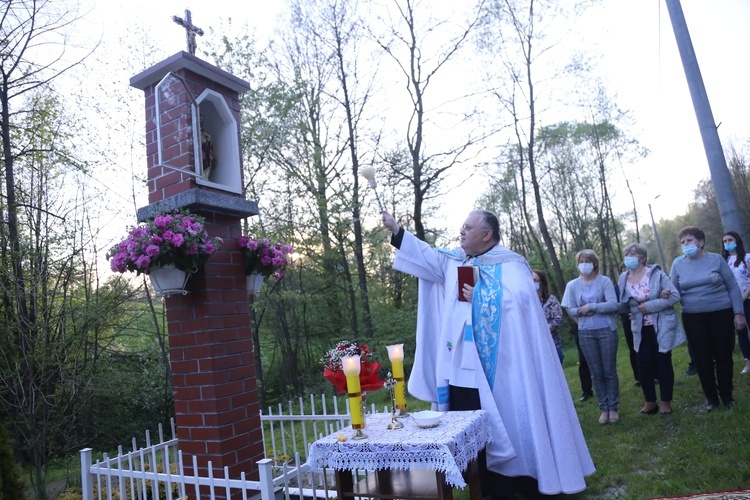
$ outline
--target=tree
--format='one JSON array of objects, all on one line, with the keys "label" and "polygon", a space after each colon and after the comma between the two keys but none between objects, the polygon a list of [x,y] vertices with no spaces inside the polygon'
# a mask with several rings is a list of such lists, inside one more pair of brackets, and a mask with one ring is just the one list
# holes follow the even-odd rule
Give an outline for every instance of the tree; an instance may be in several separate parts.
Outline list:
[{"label": "tree", "polygon": [[[739,208],[739,212],[745,228],[750,228],[750,220],[748,219],[750,212],[750,163],[745,155],[741,153],[733,143],[728,143],[725,154],[728,159],[728,164],[737,201]],[[744,234],[749,234],[745,231]]]},{"label": "tree", "polygon": [[56,195],[64,180],[63,173],[81,167],[66,148],[68,139],[59,104],[46,96],[52,81],[81,60],[66,63],[65,34],[77,17],[63,6],[43,1],[7,1],[1,6],[0,29],[3,49],[0,53],[0,136],[2,140],[4,201],[2,215],[5,223],[0,231],[2,266],[0,280],[3,319],[0,376],[4,383],[0,393],[4,411],[10,416],[17,442],[27,454],[33,466],[33,487],[38,496],[44,496],[44,473],[52,441],[71,428],[66,426],[75,415],[72,404],[80,384],[86,384],[82,366],[75,363],[86,337],[67,336],[71,293],[77,278],[76,265],[84,256],[80,233],[75,237],[76,205],[68,206]]},{"label": "tree", "polygon": [[[535,0],[490,0],[483,5],[483,35],[480,42],[484,48],[501,53],[502,67],[508,72],[509,89],[496,88],[492,91],[502,108],[511,115],[516,143],[516,152],[514,162],[517,166],[521,183],[525,182],[524,171],[528,171],[532,195],[536,209],[536,222],[551,262],[558,289],[563,289],[565,281],[557,252],[544,213],[541,186],[536,163],[537,103],[535,70],[540,56],[549,55],[550,45],[537,48],[537,41],[543,39],[543,34],[537,33],[537,25],[541,24],[542,12],[536,9]],[[531,222],[525,212],[526,224],[531,234],[534,234]],[[540,244],[536,244],[540,258],[544,255]],[[521,196],[526,196],[526,190],[522,185]],[[550,6],[549,11],[558,9]]]},{"label": "tree", "polygon": [[[332,45],[336,66],[336,73],[340,89],[337,99],[345,112],[346,131],[352,174],[352,215],[354,238],[354,252],[356,259],[359,289],[365,327],[365,336],[369,338],[374,337],[364,256],[363,233],[361,218],[361,205],[359,189],[360,151],[358,142],[359,132],[358,125],[365,108],[369,102],[371,85],[360,85],[357,65],[349,61],[350,54],[357,54],[357,33],[361,27],[356,17],[356,11],[349,13],[345,3],[333,1],[323,11],[326,15],[325,22],[331,39],[328,43]],[[358,92],[362,92],[359,98],[354,97]],[[352,2],[353,11],[357,2]],[[372,73],[373,79],[376,73]]]},{"label": "tree", "polygon": [[[532,255],[546,268],[547,256],[551,262],[554,288],[562,289],[565,284],[561,256],[568,253],[570,244],[577,249],[587,246],[588,233],[580,216],[575,219],[579,227],[573,227],[563,218],[571,213],[561,203],[582,215],[588,210],[597,210],[594,229],[598,236],[598,250],[604,254],[605,267],[615,258],[617,241],[611,241],[610,235],[615,234],[615,215],[612,210],[608,181],[612,151],[613,141],[606,137],[600,139],[601,123],[612,122],[611,104],[601,86],[592,89],[587,78],[588,68],[585,58],[564,42],[567,34],[551,26],[564,26],[566,18],[577,16],[586,2],[541,5],[533,0],[493,0],[485,3],[480,46],[492,57],[498,57],[502,64],[488,65],[488,77],[500,83],[490,89],[502,111],[510,115],[514,128],[513,149],[507,148],[499,164],[513,163],[520,188],[519,195],[523,202],[520,220],[524,221],[533,243]],[[544,119],[550,103],[559,100],[572,106],[566,114],[578,123],[579,135],[583,133],[583,124],[590,123],[587,141],[590,163],[567,153],[554,159],[544,157],[546,149],[545,140],[556,141],[560,133],[566,136],[565,119],[556,125],[545,125]],[[603,203],[590,203],[577,197],[572,189],[578,178],[585,178],[596,186]],[[564,171],[567,175],[554,177],[557,183],[551,181],[553,170]],[[582,94],[586,97],[577,103],[576,93]],[[591,176],[588,167],[598,170],[598,174]],[[566,231],[574,238],[572,242],[566,239]],[[555,148],[560,153],[559,143]]]},{"label": "tree", "polygon": [[0,500],[10,500],[15,499],[25,494],[26,488],[22,476],[21,469],[14,456],[12,449],[12,441],[4,424],[0,421]]},{"label": "tree", "polygon": [[[467,22],[459,24],[431,18],[434,4],[417,0],[395,1],[396,18],[383,21],[388,35],[372,35],[383,50],[394,62],[406,85],[410,107],[405,133],[410,162],[408,169],[397,168],[400,164],[391,165],[393,174],[401,177],[411,185],[413,200],[412,218],[415,236],[425,241],[428,233],[424,221],[426,204],[440,193],[441,185],[448,174],[477,154],[483,142],[492,132],[476,132],[468,126],[465,140],[453,141],[443,145],[427,144],[428,128],[437,129],[436,115],[443,109],[447,112],[445,104],[431,106],[427,104],[428,91],[434,86],[439,75],[450,72],[453,63],[460,58],[460,54],[480,18],[479,11],[475,12]],[[466,124],[473,113],[465,112],[458,123],[450,124],[451,129]],[[452,97],[454,102],[463,102],[464,95]],[[429,49],[430,43],[437,43],[437,49]],[[449,27],[459,26],[448,32]]]}]

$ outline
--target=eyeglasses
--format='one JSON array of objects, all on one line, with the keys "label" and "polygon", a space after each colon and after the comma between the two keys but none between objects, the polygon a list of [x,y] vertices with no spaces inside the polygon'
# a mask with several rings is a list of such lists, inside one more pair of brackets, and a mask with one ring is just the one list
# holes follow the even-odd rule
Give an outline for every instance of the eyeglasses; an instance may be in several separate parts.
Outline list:
[{"label": "eyeglasses", "polygon": [[465,224],[461,226],[460,231],[463,232],[467,232],[471,231],[476,228],[476,229],[480,229],[486,231],[490,231],[490,229],[485,227],[479,226],[471,226]]}]

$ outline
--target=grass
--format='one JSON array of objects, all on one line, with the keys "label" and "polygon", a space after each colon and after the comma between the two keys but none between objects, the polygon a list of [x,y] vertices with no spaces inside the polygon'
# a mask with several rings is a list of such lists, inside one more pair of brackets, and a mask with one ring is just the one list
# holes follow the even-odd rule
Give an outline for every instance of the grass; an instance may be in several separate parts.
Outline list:
[{"label": "grass", "polygon": [[[735,349],[734,396],[739,405],[732,410],[720,409],[708,414],[703,407],[705,402],[698,377],[683,375],[689,360],[685,344],[672,351],[675,376],[673,415],[666,417],[636,414],[644,403],[641,389],[635,386],[629,363],[627,346],[622,335],[618,353],[618,372],[620,384],[619,423],[601,426],[597,422],[600,412],[595,399],[580,403],[577,398],[581,393],[577,363],[577,355],[573,341],[569,339],[565,355],[564,369],[587,444],[597,471],[587,478],[587,490],[575,495],[559,495],[566,499],[597,499],[606,498],[645,499],[750,487],[750,375],[739,375],[744,363],[738,349]],[[453,491],[457,500],[468,499],[468,489]]]},{"label": "grass", "polygon": [[[675,371],[674,414],[668,417],[637,415],[644,402],[641,389],[634,386],[628,359],[627,347],[622,336],[617,358],[620,381],[620,423],[601,426],[597,421],[600,413],[595,400],[580,403],[577,399],[581,392],[578,374],[576,349],[572,339],[566,339],[564,370],[587,443],[597,471],[587,479],[587,490],[576,495],[559,495],[563,499],[599,499],[603,498],[644,499],[750,487],[750,375],[740,375],[742,360],[739,350],[735,349],[734,396],[740,404],[732,410],[721,409],[707,414],[703,407],[704,401],[698,376],[682,376],[688,364],[687,346],[680,346],[673,351],[673,363]],[[76,457],[69,462],[60,462],[50,470],[49,480],[67,476],[75,482],[79,474]],[[375,403],[379,410],[388,402],[387,390],[368,394],[368,403]],[[427,408],[426,403],[408,398],[409,411]],[[469,490],[453,490],[456,500],[469,500]]]}]

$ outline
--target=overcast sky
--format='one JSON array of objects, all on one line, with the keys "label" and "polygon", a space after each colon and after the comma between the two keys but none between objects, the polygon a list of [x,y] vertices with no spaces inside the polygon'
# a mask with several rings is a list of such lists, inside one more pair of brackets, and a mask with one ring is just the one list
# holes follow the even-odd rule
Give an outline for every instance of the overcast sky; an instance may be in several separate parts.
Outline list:
[{"label": "overcast sky", "polygon": [[[575,28],[588,50],[599,55],[598,64],[610,90],[616,94],[619,107],[631,111],[638,141],[652,152],[650,156],[638,164],[628,167],[627,174],[634,189],[641,223],[646,220],[650,202],[657,220],[683,213],[693,198],[692,191],[700,180],[710,175],[685,77],[665,3],[657,0],[603,0],[577,21]],[[682,0],[682,5],[709,98],[724,147],[732,140],[738,148],[747,146],[750,135],[750,101],[746,96],[750,73],[747,58],[750,53],[750,2],[746,0]],[[185,48],[185,32],[171,21],[171,15],[183,16],[185,8],[191,8],[194,23],[206,30],[218,27],[220,18],[232,18],[235,26],[247,22],[261,38],[270,34],[276,18],[278,2],[274,0],[257,1],[199,0],[90,0],[92,24],[101,26],[106,40],[116,40],[117,35],[137,24],[144,26],[151,37],[160,42],[163,59]],[[464,214],[473,207],[475,186],[469,186],[469,193],[462,192],[445,202],[445,217],[458,217],[452,224],[460,225],[463,216],[446,214]],[[621,205],[618,210],[628,210],[628,205]]]}]

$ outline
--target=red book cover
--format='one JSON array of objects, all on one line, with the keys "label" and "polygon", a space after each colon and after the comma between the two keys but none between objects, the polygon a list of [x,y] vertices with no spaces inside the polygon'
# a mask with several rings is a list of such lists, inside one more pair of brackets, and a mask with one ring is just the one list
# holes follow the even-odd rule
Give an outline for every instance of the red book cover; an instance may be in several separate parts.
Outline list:
[{"label": "red book cover", "polygon": [[463,285],[467,284],[473,287],[477,280],[478,269],[477,266],[460,266],[457,268],[458,274],[458,300],[460,301],[467,302],[463,295]]}]

